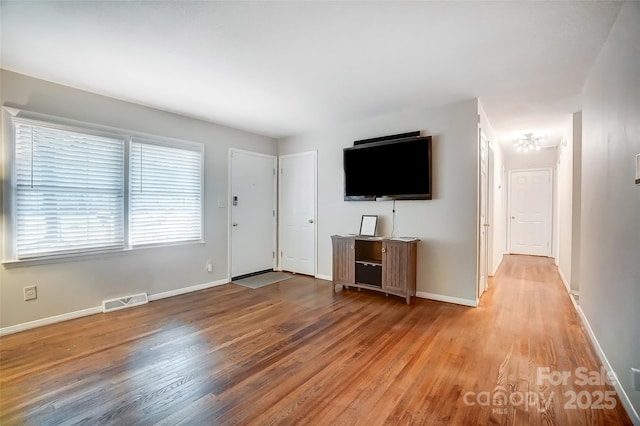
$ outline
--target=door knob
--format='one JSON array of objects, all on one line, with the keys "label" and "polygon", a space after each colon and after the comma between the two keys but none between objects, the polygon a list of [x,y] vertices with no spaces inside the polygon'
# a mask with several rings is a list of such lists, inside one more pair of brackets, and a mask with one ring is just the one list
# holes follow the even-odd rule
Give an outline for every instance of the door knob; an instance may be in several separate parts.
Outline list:
[{"label": "door knob", "polygon": [[313,219],[309,219],[308,222],[309,223],[311,224],[315,222],[314,221]]},{"label": "door knob", "polygon": [[515,219],[517,217],[513,216],[512,215],[511,219]]},{"label": "door knob", "polygon": [[233,223],[232,225],[233,227],[237,227],[238,225],[238,223]]}]

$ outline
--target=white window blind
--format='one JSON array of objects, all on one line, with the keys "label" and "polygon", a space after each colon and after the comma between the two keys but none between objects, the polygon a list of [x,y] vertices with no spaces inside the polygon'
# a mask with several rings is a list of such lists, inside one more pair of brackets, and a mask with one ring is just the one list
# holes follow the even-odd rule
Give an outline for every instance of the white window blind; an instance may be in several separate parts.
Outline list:
[{"label": "white window blind", "polygon": [[14,125],[15,132],[16,214],[16,251],[18,259],[61,253],[69,253],[119,247],[124,246],[124,163],[125,147],[123,139],[74,132],[15,120]]},{"label": "white window blind", "polygon": [[130,223],[129,228],[130,242],[132,246],[202,240],[202,149],[186,149],[156,144],[134,139],[131,144],[130,163]]}]

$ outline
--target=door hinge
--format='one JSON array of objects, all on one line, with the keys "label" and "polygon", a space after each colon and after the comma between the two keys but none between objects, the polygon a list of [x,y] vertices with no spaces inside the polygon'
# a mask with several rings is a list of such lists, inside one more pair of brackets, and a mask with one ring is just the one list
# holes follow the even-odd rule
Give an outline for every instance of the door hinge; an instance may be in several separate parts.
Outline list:
[{"label": "door hinge", "polygon": [[281,258],[283,256],[283,252],[281,250],[280,254]]},{"label": "door hinge", "polygon": [[272,210],[272,216],[275,217],[276,215],[275,214],[275,210]]}]

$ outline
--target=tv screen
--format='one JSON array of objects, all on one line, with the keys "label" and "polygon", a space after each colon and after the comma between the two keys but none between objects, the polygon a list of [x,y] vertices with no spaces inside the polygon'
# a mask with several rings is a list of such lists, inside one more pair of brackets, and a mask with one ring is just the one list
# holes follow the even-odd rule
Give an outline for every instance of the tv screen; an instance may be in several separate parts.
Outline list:
[{"label": "tv screen", "polygon": [[344,200],[374,200],[379,197],[387,197],[395,199],[416,200],[427,200],[432,198],[431,165],[431,137],[427,136],[406,140],[377,142],[364,144],[344,149],[344,174],[345,178],[344,195]]}]

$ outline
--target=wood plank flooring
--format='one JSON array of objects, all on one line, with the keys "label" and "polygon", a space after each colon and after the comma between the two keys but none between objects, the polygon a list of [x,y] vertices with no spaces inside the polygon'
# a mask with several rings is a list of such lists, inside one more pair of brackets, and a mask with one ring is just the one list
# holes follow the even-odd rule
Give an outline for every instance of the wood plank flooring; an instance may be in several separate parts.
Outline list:
[{"label": "wood plank flooring", "polygon": [[[548,424],[618,425],[631,424],[616,396],[595,406],[599,395],[612,397],[612,385],[580,385],[575,369],[584,367],[587,372],[599,371],[601,365],[550,259],[522,256],[507,256],[478,309],[419,299],[406,306],[403,299],[365,291],[339,291],[333,297],[330,283],[301,276],[255,290],[232,284],[161,300],[127,310],[87,317],[0,338],[0,425],[106,424],[173,425],[236,424],[372,425],[393,424],[499,425]],[[539,376],[539,368],[572,374],[563,384]],[[581,395],[572,405],[572,394]]]}]

